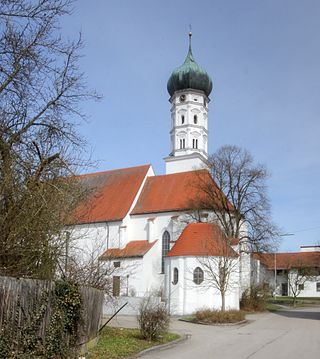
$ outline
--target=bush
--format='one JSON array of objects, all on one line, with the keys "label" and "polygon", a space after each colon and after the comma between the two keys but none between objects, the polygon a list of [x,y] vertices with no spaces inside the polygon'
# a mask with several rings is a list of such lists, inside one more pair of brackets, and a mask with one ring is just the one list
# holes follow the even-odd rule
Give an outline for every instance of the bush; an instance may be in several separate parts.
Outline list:
[{"label": "bush", "polygon": [[166,309],[163,304],[155,302],[152,297],[146,297],[142,302],[140,306],[138,315],[137,317],[140,329],[141,336],[145,339],[151,341],[156,340],[160,337],[167,333],[169,326],[169,315]]},{"label": "bush", "polygon": [[259,286],[253,286],[247,289],[246,289],[242,295],[240,303],[240,307],[242,310],[249,311],[262,311],[266,310],[267,301],[268,293],[263,287]]},{"label": "bush", "polygon": [[197,322],[199,322],[209,324],[236,323],[245,320],[245,313],[241,311],[234,310],[222,311],[206,309],[205,309],[197,311],[194,315]]}]

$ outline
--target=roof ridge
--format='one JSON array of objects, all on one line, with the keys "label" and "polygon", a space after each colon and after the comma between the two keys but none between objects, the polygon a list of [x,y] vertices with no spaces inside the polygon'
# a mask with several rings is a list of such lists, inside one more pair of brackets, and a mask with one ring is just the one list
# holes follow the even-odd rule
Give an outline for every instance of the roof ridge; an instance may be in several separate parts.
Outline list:
[{"label": "roof ridge", "polygon": [[119,171],[134,169],[145,168],[150,168],[151,166],[151,164],[147,164],[143,165],[136,166],[121,168],[113,169],[102,171],[95,172],[89,173],[80,174],[75,176],[76,178],[92,176],[102,174]]},{"label": "roof ridge", "polygon": [[148,178],[156,178],[172,176],[173,178],[173,176],[177,176],[188,173],[198,173],[200,172],[207,173],[211,174],[210,173],[207,169],[197,169],[199,170],[194,170],[181,172],[168,174],[156,175]]}]

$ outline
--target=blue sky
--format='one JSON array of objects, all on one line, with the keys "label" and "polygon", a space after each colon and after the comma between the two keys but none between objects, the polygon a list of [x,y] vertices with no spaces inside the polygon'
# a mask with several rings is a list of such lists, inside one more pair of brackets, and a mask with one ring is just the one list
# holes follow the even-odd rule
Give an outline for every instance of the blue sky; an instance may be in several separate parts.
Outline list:
[{"label": "blue sky", "polygon": [[80,65],[86,76],[88,84],[104,96],[101,102],[83,104],[84,112],[90,116],[88,122],[80,126],[80,131],[86,136],[93,150],[93,159],[98,160],[97,171],[151,163],[158,175],[164,173],[164,158],[169,152],[170,107],[166,84],[173,69],[182,63],[187,53],[189,23],[193,26],[193,52],[197,62],[204,67],[213,79],[214,87],[211,97],[209,117],[209,152],[213,152],[223,144],[234,144],[248,149],[257,161],[266,165],[272,175],[268,184],[274,219],[285,231],[295,235],[284,238],[280,250],[299,250],[299,246],[320,242],[320,156],[320,2],[316,0],[226,0],[216,1],[164,0],[160,1],[144,0],[79,0],[75,5],[73,15],[63,20],[63,34],[73,38],[81,30],[85,44]]}]

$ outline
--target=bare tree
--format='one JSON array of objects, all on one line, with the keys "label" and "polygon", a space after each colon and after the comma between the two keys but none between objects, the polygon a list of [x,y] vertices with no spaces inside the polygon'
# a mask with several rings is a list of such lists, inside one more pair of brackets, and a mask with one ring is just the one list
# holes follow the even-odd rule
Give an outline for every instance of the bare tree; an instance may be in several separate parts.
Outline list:
[{"label": "bare tree", "polygon": [[203,279],[203,286],[206,288],[211,288],[219,292],[221,296],[221,311],[225,311],[226,307],[225,302],[227,292],[231,292],[237,289],[239,281],[239,261],[237,253],[233,250],[231,246],[234,239],[228,238],[222,233],[220,229],[213,225],[212,228],[212,236],[203,240],[201,255],[197,256],[197,260],[204,272]]},{"label": "bare tree", "polygon": [[240,239],[241,243],[245,243],[256,250],[265,251],[270,249],[270,245],[274,245],[279,234],[277,226],[272,222],[270,212],[270,205],[266,191],[266,180],[268,176],[267,171],[263,165],[254,164],[253,158],[249,152],[236,146],[227,146],[222,147],[208,159],[208,164],[210,173],[214,181],[209,180],[204,176],[198,176],[197,182],[193,184],[200,190],[200,197],[191,203],[194,209],[206,209],[214,213],[214,220],[219,223],[227,237]]},{"label": "bare tree", "polygon": [[296,306],[297,297],[299,296],[302,290],[304,290],[304,286],[307,281],[312,281],[318,273],[315,268],[307,266],[306,266],[301,262],[300,264],[296,263],[293,267],[288,269],[288,273],[287,277],[288,279],[289,293],[293,298],[293,306]]},{"label": "bare tree", "polygon": [[70,178],[79,164],[79,154],[85,143],[77,133],[75,125],[75,117],[82,118],[80,102],[96,96],[93,92],[87,91],[82,74],[78,69],[79,52],[82,46],[81,37],[76,42],[64,42],[59,33],[59,18],[63,15],[70,14],[72,0],[0,0],[0,6],[0,208],[0,273],[10,275],[49,278],[53,275],[61,247],[61,229],[78,200],[82,195],[82,191],[74,180]]}]

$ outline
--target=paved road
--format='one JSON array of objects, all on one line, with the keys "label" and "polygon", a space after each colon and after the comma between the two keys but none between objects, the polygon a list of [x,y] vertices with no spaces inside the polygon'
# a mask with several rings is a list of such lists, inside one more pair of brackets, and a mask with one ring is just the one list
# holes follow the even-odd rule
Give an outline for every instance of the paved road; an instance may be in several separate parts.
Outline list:
[{"label": "paved road", "polygon": [[[197,325],[173,320],[171,327],[172,331],[191,334],[191,339],[179,344],[172,348],[147,354],[142,358],[147,359],[171,359],[175,358],[192,359],[285,359],[320,359],[320,308],[305,308],[294,310],[285,310],[280,312],[257,314],[248,316],[249,324],[237,326],[223,327]],[[119,317],[118,324],[128,326],[134,326],[134,318],[122,320]]]}]

